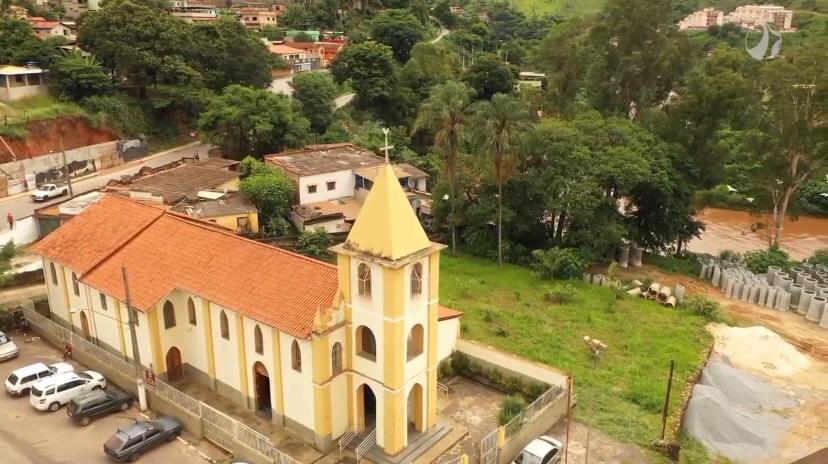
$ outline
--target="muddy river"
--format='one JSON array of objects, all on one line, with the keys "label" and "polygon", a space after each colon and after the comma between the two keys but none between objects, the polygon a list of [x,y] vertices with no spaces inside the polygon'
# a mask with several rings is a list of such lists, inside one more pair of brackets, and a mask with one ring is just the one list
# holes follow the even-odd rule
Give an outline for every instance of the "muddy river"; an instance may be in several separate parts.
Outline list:
[{"label": "muddy river", "polygon": [[[765,226],[768,222],[767,218],[752,215],[747,212],[724,209],[707,208],[696,217],[706,223],[706,229],[700,237],[688,243],[688,250],[695,252],[717,254],[724,249],[741,252],[767,247],[769,232]],[[815,250],[828,247],[828,218],[802,216],[788,218],[783,227],[782,246],[793,258],[801,260],[813,254]]]}]

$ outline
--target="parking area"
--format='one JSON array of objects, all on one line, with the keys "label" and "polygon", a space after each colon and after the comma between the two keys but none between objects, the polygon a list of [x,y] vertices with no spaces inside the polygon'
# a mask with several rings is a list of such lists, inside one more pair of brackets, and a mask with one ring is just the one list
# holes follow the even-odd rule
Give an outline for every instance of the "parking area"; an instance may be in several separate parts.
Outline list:
[{"label": "parking area", "polygon": [[[36,411],[29,403],[29,397],[13,397],[3,391],[0,396],[0,460],[4,464],[33,464],[108,463],[113,462],[103,453],[103,443],[120,427],[126,426],[142,418],[137,408],[99,418],[86,427],[76,426],[66,415],[65,406],[55,413]],[[204,440],[193,440],[185,431],[180,440],[161,445],[141,456],[138,462],[204,464],[208,458],[221,462],[227,457],[219,450]],[[20,357],[0,364],[0,377],[4,381],[13,370],[37,362],[52,363],[61,361],[61,352],[43,340],[27,341],[32,335],[10,334],[20,349]],[[71,361],[77,372],[87,369]]]}]

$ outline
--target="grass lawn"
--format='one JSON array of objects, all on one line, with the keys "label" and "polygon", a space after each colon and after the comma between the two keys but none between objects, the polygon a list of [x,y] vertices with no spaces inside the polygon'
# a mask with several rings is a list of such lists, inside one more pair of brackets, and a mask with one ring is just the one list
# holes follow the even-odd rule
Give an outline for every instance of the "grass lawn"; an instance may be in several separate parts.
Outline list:
[{"label": "grass lawn", "polygon": [[520,10],[529,15],[542,15],[550,13],[568,17],[580,14],[589,14],[597,12],[603,8],[606,0],[513,0],[513,4]]},{"label": "grass lawn", "polygon": [[0,135],[6,135],[23,138],[26,134],[26,125],[27,121],[50,119],[65,116],[89,116],[82,108],[74,103],[62,102],[48,95],[38,95],[0,105]]},{"label": "grass lawn", "polygon": [[[671,400],[671,414],[676,412],[684,381],[703,360],[705,350],[713,340],[704,328],[706,322],[703,318],[680,311],[668,310],[654,303],[636,298],[617,300],[614,308],[610,307],[612,296],[609,290],[575,281],[569,282],[575,289],[574,300],[565,304],[553,304],[544,300],[544,287],[551,283],[536,278],[528,268],[510,265],[499,268],[496,263],[466,256],[452,257],[447,253],[442,257],[441,304],[466,312],[462,320],[462,336],[485,343],[572,373],[578,398],[575,418],[602,430],[619,440],[646,445],[660,436],[661,412],[670,360],[676,360],[676,379]],[[608,349],[595,368],[583,341],[585,334],[608,344]]]}]

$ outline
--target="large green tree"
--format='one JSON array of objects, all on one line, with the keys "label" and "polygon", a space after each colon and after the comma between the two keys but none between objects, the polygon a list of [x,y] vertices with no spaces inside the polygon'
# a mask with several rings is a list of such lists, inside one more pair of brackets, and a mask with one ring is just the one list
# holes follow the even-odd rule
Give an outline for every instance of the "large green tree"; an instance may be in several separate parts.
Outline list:
[{"label": "large green tree", "polygon": [[477,98],[489,100],[497,93],[509,93],[513,91],[516,84],[515,71],[513,67],[494,54],[488,53],[477,55],[474,62],[467,71],[464,77],[464,81],[477,92]]},{"label": "large green tree", "polygon": [[[239,185],[239,190],[253,200],[260,212],[261,219],[263,224],[271,224],[283,222],[288,213],[294,192],[294,185],[281,169],[266,164],[248,156],[242,162],[245,176]],[[265,231],[267,235],[272,231]]]},{"label": "large green tree", "polygon": [[328,73],[316,72],[300,73],[293,79],[292,83],[294,90],[292,96],[300,105],[301,112],[310,122],[310,129],[319,134],[323,134],[333,119],[333,114],[335,107],[335,99],[337,95],[337,87]]},{"label": "large green tree", "polygon": [[457,185],[456,178],[458,157],[467,119],[469,117],[473,91],[464,83],[456,81],[449,81],[432,88],[428,98],[422,104],[413,127],[413,131],[426,130],[433,134],[432,143],[441,153],[445,159],[444,168],[444,175],[449,185],[449,200],[451,215],[448,222],[451,228],[451,235],[452,251],[456,253],[457,239],[457,218],[456,214],[457,196]]},{"label": "large green tree", "polygon": [[411,10],[403,9],[390,9],[381,11],[371,20],[370,29],[371,36],[375,41],[390,46],[397,60],[404,63],[409,59],[411,49],[415,44],[423,39],[425,35],[425,29],[420,21]]},{"label": "large green tree", "polygon": [[218,91],[231,84],[239,84],[263,87],[271,81],[271,55],[262,42],[256,35],[249,31],[237,20],[228,16],[220,16],[216,21],[194,24],[192,36],[194,43],[201,45],[190,48],[188,58],[203,77],[204,85]]},{"label": "large green tree", "polygon": [[99,61],[93,55],[84,55],[76,50],[56,59],[50,70],[50,84],[54,93],[62,98],[79,101],[88,97],[104,95],[112,92],[114,88],[110,74],[104,69]]},{"label": "large green tree", "polygon": [[459,68],[457,56],[444,47],[424,42],[420,42],[412,48],[410,58],[403,67],[400,73],[400,84],[410,89],[420,102],[428,97],[430,89],[435,85],[456,76]]},{"label": "large green tree", "polygon": [[308,120],[294,109],[289,97],[262,89],[255,89],[238,85],[231,85],[226,88],[221,95],[212,100],[198,120],[198,127],[206,136],[209,141],[221,147],[226,155],[238,159],[248,155],[261,156],[265,154],[280,151],[287,147],[301,146],[306,140],[309,125]]},{"label": "large green tree", "polygon": [[53,61],[59,54],[57,47],[66,41],[61,37],[51,37],[43,40],[37,37],[28,22],[15,19],[0,19],[0,63],[7,64],[24,65],[32,61],[42,67],[49,67]]},{"label": "large green tree", "polygon": [[335,81],[340,84],[348,82],[354,90],[359,103],[368,106],[374,103],[386,100],[392,95],[396,82],[394,57],[391,48],[386,45],[371,41],[347,45],[330,63],[331,72]]}]

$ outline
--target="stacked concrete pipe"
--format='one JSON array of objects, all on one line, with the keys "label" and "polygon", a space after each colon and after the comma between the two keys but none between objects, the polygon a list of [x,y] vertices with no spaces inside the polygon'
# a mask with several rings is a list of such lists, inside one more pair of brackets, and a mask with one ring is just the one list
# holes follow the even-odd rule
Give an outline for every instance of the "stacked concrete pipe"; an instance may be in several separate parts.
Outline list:
[{"label": "stacked concrete pipe", "polygon": [[823,315],[826,299],[820,296],[814,296],[811,300],[808,312],[805,317],[807,321],[814,322],[820,322]]},{"label": "stacked concrete pipe", "polygon": [[809,290],[803,289],[801,295],[799,303],[797,310],[797,313],[803,315],[807,314],[810,304],[812,297],[816,295],[813,290]]},{"label": "stacked concrete pipe", "polygon": [[630,253],[630,245],[624,244],[619,247],[617,251],[617,262],[620,267],[624,268],[628,267],[629,263]]},{"label": "stacked concrete pipe", "polygon": [[632,245],[630,248],[629,260],[629,264],[634,267],[641,267],[642,265],[643,250],[639,246]]}]

